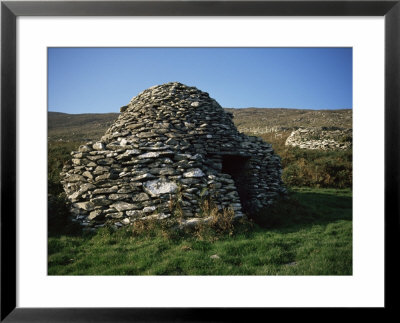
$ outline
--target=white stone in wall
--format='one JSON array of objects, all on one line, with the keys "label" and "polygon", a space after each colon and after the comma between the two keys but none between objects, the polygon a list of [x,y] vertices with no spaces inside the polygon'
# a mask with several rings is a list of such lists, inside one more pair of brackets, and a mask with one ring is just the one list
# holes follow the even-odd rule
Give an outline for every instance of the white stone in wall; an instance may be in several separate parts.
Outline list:
[{"label": "white stone in wall", "polygon": [[134,204],[132,204],[125,202],[119,202],[109,205],[114,208],[118,211],[121,211],[130,210],[136,207]]},{"label": "white stone in wall", "polygon": [[150,158],[155,158],[159,157],[160,153],[158,152],[149,152],[138,156],[139,159]]},{"label": "white stone in wall", "polygon": [[187,178],[198,177],[202,177],[206,175],[199,169],[197,168],[184,173],[183,176]]},{"label": "white stone in wall", "polygon": [[155,180],[148,181],[143,184],[143,186],[144,190],[153,197],[157,197],[163,194],[167,194],[174,193],[176,192],[178,188],[176,184],[174,182],[158,179]]},{"label": "white stone in wall", "polygon": [[96,142],[98,143],[93,144],[93,149],[98,150],[103,150],[105,149],[105,145],[101,142]]}]

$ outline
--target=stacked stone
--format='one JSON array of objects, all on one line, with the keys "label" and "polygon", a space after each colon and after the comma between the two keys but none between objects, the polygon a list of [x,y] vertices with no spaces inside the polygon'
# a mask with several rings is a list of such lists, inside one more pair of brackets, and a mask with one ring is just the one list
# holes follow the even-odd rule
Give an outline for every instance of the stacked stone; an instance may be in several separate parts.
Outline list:
[{"label": "stacked stone", "polygon": [[302,149],[319,150],[346,150],[352,148],[352,129],[341,129],[327,130],[322,127],[318,128],[308,128],[307,129],[301,128],[293,131],[287,139],[285,145],[294,147],[298,147]]},{"label": "stacked stone", "polygon": [[[281,178],[280,159],[273,151],[270,145],[255,137],[246,136],[238,132],[232,121],[232,114],[226,113],[219,104],[206,93],[180,83],[174,82],[147,89],[131,100],[127,106],[122,107],[120,116],[98,142],[89,142],[73,152],[71,161],[65,165],[61,174],[63,187],[72,205],[71,210],[76,220],[86,226],[101,226],[110,221],[117,226],[127,225],[139,219],[155,218],[164,219],[173,215],[173,207],[178,202],[183,217],[189,220],[198,218],[201,211],[201,201],[210,197],[219,209],[231,207],[234,211],[236,217],[243,217],[242,206],[246,204],[246,210],[254,211],[270,204],[281,194],[286,193]],[[241,202],[237,185],[242,185],[229,174],[222,171],[225,156],[240,156],[246,159],[246,179],[245,188],[247,199]]]}]

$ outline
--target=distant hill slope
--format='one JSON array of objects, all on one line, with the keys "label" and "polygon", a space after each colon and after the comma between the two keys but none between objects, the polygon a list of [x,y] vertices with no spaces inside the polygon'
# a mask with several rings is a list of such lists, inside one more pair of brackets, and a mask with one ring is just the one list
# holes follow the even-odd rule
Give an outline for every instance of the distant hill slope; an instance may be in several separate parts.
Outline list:
[{"label": "distant hill slope", "polygon": [[94,140],[99,139],[117,118],[120,113],[90,114],[71,114],[55,112],[48,112],[48,137],[52,140]]},{"label": "distant hill slope", "polygon": [[225,110],[234,114],[234,122],[238,129],[243,132],[264,133],[278,131],[276,132],[294,130],[300,128],[325,127],[329,128],[352,129],[352,109],[330,110],[311,110],[295,109],[273,108],[248,108],[242,109],[226,108]]},{"label": "distant hill slope", "polygon": [[[352,109],[334,110],[309,110],[295,109],[273,108],[246,108],[242,109],[226,108],[226,111],[233,113],[234,117],[233,121],[241,132],[259,134],[273,132],[286,132],[300,128],[323,127],[331,128],[352,129]],[[115,121],[120,113],[90,114],[70,114],[55,112],[48,112],[48,136],[50,140],[96,140],[100,138],[111,124]]]}]

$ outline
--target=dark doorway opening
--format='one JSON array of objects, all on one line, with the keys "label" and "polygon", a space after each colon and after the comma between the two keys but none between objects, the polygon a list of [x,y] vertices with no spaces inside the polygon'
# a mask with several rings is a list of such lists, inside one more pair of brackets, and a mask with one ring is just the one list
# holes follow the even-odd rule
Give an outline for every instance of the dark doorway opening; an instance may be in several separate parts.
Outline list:
[{"label": "dark doorway opening", "polygon": [[250,175],[248,164],[249,166],[249,157],[240,156],[236,155],[223,155],[222,158],[222,172],[231,175],[236,185],[242,206],[243,211],[247,214],[250,210],[250,193],[249,189]]}]

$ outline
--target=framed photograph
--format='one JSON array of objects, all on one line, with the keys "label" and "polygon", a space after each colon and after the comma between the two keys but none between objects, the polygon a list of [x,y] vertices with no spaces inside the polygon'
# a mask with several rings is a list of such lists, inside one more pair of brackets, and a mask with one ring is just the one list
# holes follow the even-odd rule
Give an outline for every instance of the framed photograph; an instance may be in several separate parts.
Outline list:
[{"label": "framed photograph", "polygon": [[[1,9],[1,320],[6,322],[33,321],[71,322],[100,321],[203,321],[234,320],[238,309],[248,313],[274,308],[394,308],[394,300],[389,291],[398,284],[393,260],[398,242],[398,157],[400,4],[396,1],[263,1],[2,1]],[[264,250],[244,239],[231,246],[221,244],[221,248],[250,261],[244,265],[233,260],[223,267],[224,257],[210,249],[206,262],[193,257],[194,270],[180,270],[179,266],[193,249],[209,248],[207,231],[196,228],[200,241],[191,244],[175,243],[179,255],[165,257],[166,242],[152,247],[148,238],[140,240],[140,247],[124,250],[143,254],[142,258],[126,255],[125,260],[139,263],[128,267],[107,253],[132,240],[104,234],[104,240],[82,240],[55,234],[66,231],[66,222],[54,223],[48,215],[49,204],[64,212],[53,192],[63,189],[67,194],[75,222],[85,228],[87,233],[101,231],[106,223],[113,231],[146,218],[169,217],[168,209],[182,212],[178,226],[190,225],[204,209],[190,204],[195,196],[212,195],[215,182],[222,183],[216,210],[233,205],[231,217],[238,218],[273,201],[276,191],[285,194],[277,166],[264,174],[256,158],[276,165],[271,147],[257,142],[253,134],[296,146],[320,145],[344,151],[352,145],[351,154],[332,154],[315,169],[335,169],[326,177],[310,174],[298,165],[313,156],[302,153],[291,155],[294,164],[285,164],[284,181],[297,187],[306,186],[308,175],[316,187],[329,187],[340,199],[318,198],[317,190],[297,189],[294,194],[307,194],[307,203],[342,215],[330,217],[330,226],[314,226],[312,222],[268,242],[256,237]],[[290,107],[283,98],[297,97],[291,84],[313,78],[319,79],[318,94],[329,93],[335,108],[349,109],[335,114],[312,115],[312,134],[294,125],[272,132],[273,124],[265,125],[266,116],[259,114],[248,123],[236,107],[262,106],[263,102],[233,106],[245,96],[266,101],[262,73],[271,75],[268,86],[281,99],[269,105]],[[50,128],[50,119],[57,123],[58,112],[79,113],[117,112],[105,118],[103,114],[86,129],[84,117]],[[91,82],[106,82],[95,88],[105,107],[90,111],[78,105],[93,103],[76,100]],[[123,88],[143,91],[129,102],[107,102],[104,95],[114,98]],[[72,163],[52,175],[48,171],[61,153],[67,156],[72,149]],[[148,267],[145,255],[161,258],[177,268]],[[271,262],[271,266],[257,267],[257,257],[243,257],[255,250],[265,253],[262,261]],[[208,128],[219,108],[224,123],[215,131]],[[184,104],[203,112],[180,120]],[[299,267],[295,252],[319,259]],[[215,95],[225,82],[230,84],[230,100]],[[292,205],[291,220],[309,216],[297,205]],[[185,85],[159,75],[169,72],[172,77],[198,83]],[[313,244],[328,245],[331,251],[321,257]],[[328,260],[343,257],[343,266],[329,267]],[[242,133],[229,137],[235,131],[230,115],[242,121],[236,125]],[[304,78],[291,79],[283,73],[298,70]],[[151,118],[157,118],[156,131],[148,130],[146,124]],[[273,217],[266,224],[256,216],[253,220],[276,230]],[[325,124],[315,133],[321,119],[331,120],[329,130]],[[142,88],[126,84],[140,79],[146,86]],[[304,118],[303,112],[293,110],[292,120]],[[306,132],[309,141],[298,143],[296,138]],[[256,59],[261,56],[275,62],[263,65]],[[126,129],[135,134],[136,141],[122,134]],[[125,110],[141,118],[141,122],[131,120]],[[161,120],[159,106],[164,104],[163,118],[170,118],[168,122]],[[62,110],[65,101],[77,110]],[[105,66],[107,81],[97,72]],[[133,190],[138,200],[126,202]],[[175,177],[184,184],[183,189],[172,182]],[[216,91],[208,96],[208,81]],[[165,201],[159,196],[168,191],[170,199]],[[200,81],[200,77],[206,70],[211,76]],[[175,144],[180,153],[168,151]],[[187,137],[182,139],[181,120]],[[147,230],[149,221],[138,224]],[[76,252],[63,252],[73,245]],[[218,109],[209,113],[205,105]],[[197,148],[192,153],[186,142]],[[347,242],[334,239],[347,236]],[[231,222],[223,222],[230,231]],[[98,253],[89,253],[94,245]],[[52,148],[53,160],[47,155]],[[256,80],[244,81],[251,75]]]}]

